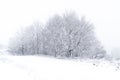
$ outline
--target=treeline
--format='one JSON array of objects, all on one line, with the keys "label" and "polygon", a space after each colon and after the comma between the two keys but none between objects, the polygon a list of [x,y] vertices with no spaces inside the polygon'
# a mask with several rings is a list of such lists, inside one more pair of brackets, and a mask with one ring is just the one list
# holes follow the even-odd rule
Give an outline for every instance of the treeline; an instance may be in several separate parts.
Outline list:
[{"label": "treeline", "polygon": [[106,51],[103,48],[98,40],[96,39],[94,31],[94,26],[90,22],[86,21],[84,17],[80,18],[74,13],[66,13],[61,16],[62,15],[55,15],[48,20],[45,25],[43,25],[39,23],[34,24],[28,27],[21,31],[15,36],[10,40],[9,50],[12,54],[17,55],[48,55],[56,57],[67,57],[76,58],[74,57],[83,58],[102,58],[106,55]]}]

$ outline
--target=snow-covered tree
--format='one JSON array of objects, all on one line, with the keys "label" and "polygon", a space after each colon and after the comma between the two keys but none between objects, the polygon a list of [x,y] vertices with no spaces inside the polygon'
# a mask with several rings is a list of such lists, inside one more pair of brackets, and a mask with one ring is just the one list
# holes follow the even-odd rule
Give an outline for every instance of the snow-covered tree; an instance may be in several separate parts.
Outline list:
[{"label": "snow-covered tree", "polygon": [[46,25],[46,32],[44,31],[46,35],[44,36],[46,39],[46,45],[42,45],[46,48],[43,49],[45,50],[47,54],[56,56],[73,57],[88,57],[90,58],[97,57],[97,54],[101,54],[99,53],[103,54],[98,56],[104,56],[105,52],[104,50],[99,43],[96,42],[98,42],[94,34],[94,26],[85,20],[85,18],[78,19],[80,18],[74,13],[67,13],[62,16],[56,15],[49,19]]},{"label": "snow-covered tree", "polygon": [[41,44],[40,46],[41,40],[40,42],[41,35],[42,25],[38,24],[40,23],[36,23],[28,27],[25,27],[27,28],[20,30],[22,31],[17,32],[17,35],[15,36],[10,40],[9,51],[14,54],[21,55],[30,55],[39,54],[40,52],[39,47],[40,49]]},{"label": "snow-covered tree", "polygon": [[26,39],[24,42],[26,43],[27,49],[27,54],[39,54],[40,52],[41,41],[41,37],[42,25],[38,23],[36,23],[30,26],[25,29],[25,34],[24,35]]},{"label": "snow-covered tree", "polygon": [[9,48],[9,50],[12,54],[17,55],[15,54],[24,55],[25,51],[24,39],[25,39],[23,35],[24,35],[24,32],[22,27],[19,32],[16,32],[16,35],[10,39]]},{"label": "snow-covered tree", "polygon": [[49,19],[47,23],[46,22],[44,29],[43,26],[41,24],[37,23],[32,25],[28,27],[24,30],[11,41],[10,50],[15,53],[18,54],[26,55],[31,54],[31,55],[38,54],[49,55],[57,57],[73,57],[90,58],[100,58],[104,57],[106,53],[104,49],[101,45],[99,41],[96,39],[94,31],[94,26],[83,17],[81,18],[74,13],[66,13],[62,15],[55,15],[51,18]]},{"label": "snow-covered tree", "polygon": [[50,18],[46,25],[44,30],[43,31],[43,52],[46,54],[57,56],[58,53],[59,55],[62,50],[61,47],[61,39],[62,41],[61,36],[62,38],[61,33],[61,29],[60,31],[62,23],[62,19],[59,15],[55,15],[51,20]]}]

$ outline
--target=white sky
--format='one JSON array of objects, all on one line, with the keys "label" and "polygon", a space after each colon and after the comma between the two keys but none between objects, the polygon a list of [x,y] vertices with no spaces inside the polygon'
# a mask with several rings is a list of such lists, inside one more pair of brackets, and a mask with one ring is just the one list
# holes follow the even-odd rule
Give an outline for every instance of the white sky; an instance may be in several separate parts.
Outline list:
[{"label": "white sky", "polygon": [[8,41],[11,35],[22,26],[22,27],[33,23],[33,22],[38,21],[44,22],[51,16],[57,13],[60,14],[66,11],[72,10],[76,12],[79,16],[84,16],[94,24],[96,29],[95,28],[98,37],[107,50],[109,50],[115,47],[119,47],[120,43],[120,23],[119,25],[120,17],[120,1],[118,0],[0,0],[0,44],[4,44],[7,45],[8,43]]}]

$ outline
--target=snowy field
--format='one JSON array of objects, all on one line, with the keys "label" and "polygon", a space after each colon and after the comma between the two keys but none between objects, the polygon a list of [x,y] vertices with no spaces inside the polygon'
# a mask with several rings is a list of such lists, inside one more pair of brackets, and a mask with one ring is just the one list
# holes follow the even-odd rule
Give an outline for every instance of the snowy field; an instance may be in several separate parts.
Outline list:
[{"label": "snowy field", "polygon": [[115,65],[115,64],[102,60],[93,60],[95,61],[89,60],[84,61],[82,60],[69,60],[57,59],[45,57],[31,56],[15,56],[5,55],[1,55],[0,58],[0,80],[120,80],[120,70]]}]

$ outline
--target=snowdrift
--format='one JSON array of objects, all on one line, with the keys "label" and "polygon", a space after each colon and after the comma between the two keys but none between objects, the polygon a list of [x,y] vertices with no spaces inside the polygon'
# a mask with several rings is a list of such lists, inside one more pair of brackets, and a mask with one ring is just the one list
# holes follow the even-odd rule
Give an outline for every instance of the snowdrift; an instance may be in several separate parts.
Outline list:
[{"label": "snowdrift", "polygon": [[115,65],[116,64],[111,63],[107,61],[101,60],[85,60],[87,61],[81,60],[69,60],[57,59],[44,57],[34,56],[8,56],[6,55],[2,56],[1,54],[0,59],[0,80],[120,80],[120,71],[117,66],[117,69]]}]

